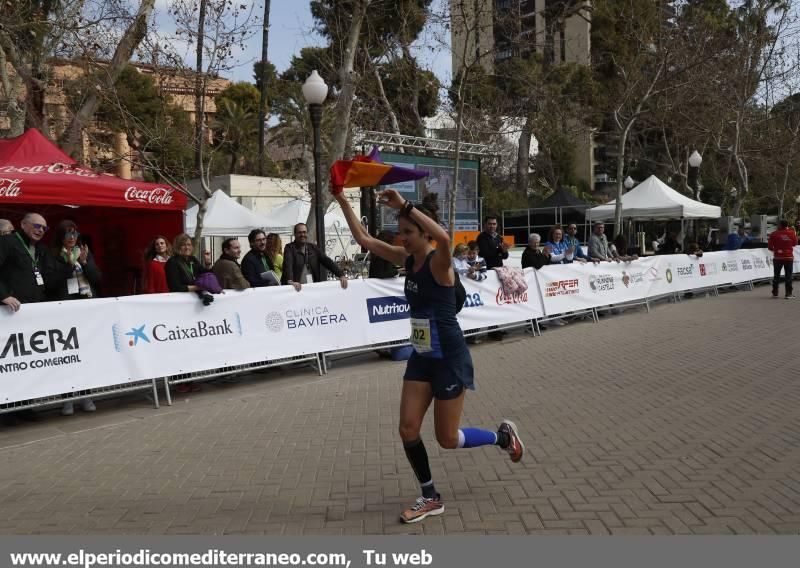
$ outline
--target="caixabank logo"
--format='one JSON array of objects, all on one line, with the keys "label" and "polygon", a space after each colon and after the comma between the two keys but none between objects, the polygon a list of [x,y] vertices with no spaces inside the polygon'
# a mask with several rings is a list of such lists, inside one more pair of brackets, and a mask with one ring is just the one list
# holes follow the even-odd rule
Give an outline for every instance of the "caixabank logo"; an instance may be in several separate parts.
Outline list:
[{"label": "caixabank logo", "polygon": [[310,305],[306,307],[288,309],[281,312],[277,311],[269,312],[265,317],[265,324],[268,330],[274,333],[278,333],[285,329],[290,331],[297,330],[308,330],[322,327],[339,326],[348,323],[349,319],[346,314],[337,308],[332,308],[327,305]]},{"label": "caixabank logo", "polygon": [[138,323],[132,326],[125,326],[116,322],[112,327],[112,334],[116,351],[121,352],[125,347],[134,348],[164,343],[189,341],[212,337],[233,335],[242,336],[241,318],[237,312],[232,315],[218,319],[204,319],[189,323],[171,323],[159,322],[154,324],[148,323]]},{"label": "caixabank logo", "polygon": [[77,327],[45,329],[28,332],[13,332],[7,335],[0,335],[0,374],[22,372],[32,369],[39,369],[78,364],[82,363],[79,353],[80,346]]},{"label": "caixabank logo", "polygon": [[406,319],[410,318],[410,306],[405,297],[395,296],[386,296],[366,299],[367,310],[370,323],[376,323]]}]

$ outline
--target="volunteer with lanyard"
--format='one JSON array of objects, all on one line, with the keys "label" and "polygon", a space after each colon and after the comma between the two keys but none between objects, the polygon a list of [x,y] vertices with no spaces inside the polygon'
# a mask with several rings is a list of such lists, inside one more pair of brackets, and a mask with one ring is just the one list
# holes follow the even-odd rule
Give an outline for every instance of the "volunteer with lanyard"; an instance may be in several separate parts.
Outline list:
[{"label": "volunteer with lanyard", "polygon": [[406,268],[405,294],[410,305],[411,341],[414,348],[405,372],[401,397],[399,431],[406,455],[420,484],[422,494],[412,506],[401,514],[401,520],[407,523],[418,522],[430,515],[439,515],[445,511],[441,496],[434,487],[427,452],[419,434],[428,407],[433,401],[436,438],[441,447],[449,449],[496,445],[508,452],[512,462],[519,462],[523,455],[524,447],[512,422],[504,419],[497,432],[473,428],[460,428],[466,389],[474,390],[472,360],[456,316],[457,311],[454,273],[451,260],[451,243],[447,233],[438,222],[436,194],[427,194],[422,205],[413,205],[393,189],[380,192],[380,203],[399,211],[399,235],[402,246],[394,246],[370,236],[359,221],[342,192],[334,193],[347,219],[351,232],[360,245],[381,258]]},{"label": "volunteer with lanyard", "polygon": [[284,252],[283,270],[281,283],[292,285],[299,293],[302,285],[323,281],[323,267],[332,273],[338,278],[343,289],[347,289],[348,281],[346,276],[330,257],[326,255],[323,248],[308,242],[308,229],[305,223],[299,223],[294,226],[294,241],[286,245]]},{"label": "volunteer with lanyard", "polygon": [[[58,274],[52,274],[44,261],[49,253],[41,242],[48,228],[45,220],[40,214],[29,213],[24,216],[19,231],[0,237],[0,302],[14,312],[19,311],[22,304],[46,301],[45,281]],[[64,268],[65,271],[70,272],[69,268]]]},{"label": "volunteer with lanyard", "polygon": [[101,274],[87,245],[78,243],[79,233],[75,222],[68,220],[63,220],[56,228],[52,244],[52,253],[45,260],[48,271],[55,275],[47,280],[47,293],[50,300],[56,301],[80,299],[96,298],[101,279]]},{"label": "volunteer with lanyard", "polygon": [[279,277],[277,274],[275,265],[267,253],[267,244],[268,240],[264,231],[260,229],[253,229],[248,236],[248,240],[252,249],[245,254],[241,262],[241,267],[242,273],[253,288],[279,285]]},{"label": "volunteer with lanyard", "polygon": [[191,237],[186,234],[179,234],[174,240],[173,248],[174,254],[167,262],[165,266],[165,272],[170,292],[197,292],[201,290],[194,283],[197,277],[202,273],[209,272],[211,267],[210,258],[206,259],[203,265],[193,254],[194,247]]}]

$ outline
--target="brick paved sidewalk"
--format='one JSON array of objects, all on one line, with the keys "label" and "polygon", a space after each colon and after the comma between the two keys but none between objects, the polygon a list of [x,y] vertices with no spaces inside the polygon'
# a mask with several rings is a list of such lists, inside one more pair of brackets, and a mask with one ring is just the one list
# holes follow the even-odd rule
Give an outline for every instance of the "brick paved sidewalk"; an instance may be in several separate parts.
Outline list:
[{"label": "brick paved sidewalk", "polygon": [[479,390],[466,396],[465,424],[493,429],[504,416],[516,420],[530,451],[521,464],[512,464],[498,448],[447,451],[436,448],[429,419],[423,430],[436,483],[446,501],[447,513],[407,527],[398,523],[398,513],[416,497],[418,489],[396,433],[402,364],[367,358],[365,363],[337,362],[324,379],[309,372],[287,376],[274,371],[176,398],[174,407],[154,411],[138,398],[98,403],[98,413],[65,418],[51,412],[38,424],[0,429],[0,533],[303,534],[661,534],[798,533],[800,527],[800,392],[797,325],[800,303],[769,299],[768,287],[657,307],[649,314],[637,309],[604,318],[600,324],[573,323],[536,338],[517,333],[501,343],[485,343],[473,348]]}]

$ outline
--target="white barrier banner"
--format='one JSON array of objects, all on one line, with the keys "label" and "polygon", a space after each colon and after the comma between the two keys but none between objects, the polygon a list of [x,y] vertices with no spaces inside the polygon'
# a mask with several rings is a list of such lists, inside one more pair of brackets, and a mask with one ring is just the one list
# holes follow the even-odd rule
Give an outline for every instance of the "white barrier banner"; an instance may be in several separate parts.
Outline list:
[{"label": "white barrier banner", "polygon": [[[219,294],[211,305],[205,307],[194,294],[168,294],[24,305],[16,315],[5,309],[0,309],[0,404],[172,375],[376,344],[405,339],[409,336],[408,309],[401,279],[351,281],[344,291],[336,281],[304,286],[300,293],[288,286]],[[505,297],[494,271],[482,282],[463,279],[468,298],[458,318],[462,328],[468,330],[530,320],[543,316],[631,301],[713,285],[772,277],[772,254],[762,248],[730,252],[706,253],[700,260],[685,254],[646,258],[630,263],[573,264],[542,267],[541,271],[525,270],[528,292],[517,297]]]},{"label": "white barrier banner", "polygon": [[613,304],[642,300],[647,297],[652,283],[659,277],[657,259],[650,257],[631,262],[574,263],[562,265],[545,266],[536,273],[543,298],[545,311],[548,315],[588,309]]},{"label": "white barrier banner", "polygon": [[0,403],[10,403],[70,391],[77,391],[127,382],[128,377],[124,375],[122,365],[116,364],[104,344],[109,339],[110,322],[114,319],[118,302],[114,299],[97,299],[93,300],[23,305],[19,312],[14,314],[4,307],[0,311]]},{"label": "white barrier banner", "polygon": [[[502,291],[502,287],[494,271],[490,271],[485,280],[478,282],[465,278],[461,280],[467,293],[465,303],[458,316],[459,324],[463,330],[471,330],[490,326],[521,322],[541,317],[544,313],[534,276],[533,271],[526,271],[527,291],[519,296],[507,296]],[[365,345],[407,339],[410,332],[408,320],[409,316],[409,308],[403,291],[404,279],[397,278],[384,280],[372,279],[356,282],[367,291],[367,296],[364,300],[368,320],[363,328],[369,332],[368,341],[360,345]]]}]

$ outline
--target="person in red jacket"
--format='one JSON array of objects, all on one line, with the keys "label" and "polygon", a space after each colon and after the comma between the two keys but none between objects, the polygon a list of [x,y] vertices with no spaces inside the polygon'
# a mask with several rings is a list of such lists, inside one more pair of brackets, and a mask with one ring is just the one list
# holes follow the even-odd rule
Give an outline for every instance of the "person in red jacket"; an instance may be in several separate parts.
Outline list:
[{"label": "person in red jacket", "polygon": [[147,294],[166,293],[170,292],[167,282],[165,271],[165,265],[167,261],[172,255],[172,246],[165,237],[158,235],[151,242],[145,251],[144,260],[144,264],[142,293]]},{"label": "person in red jacket", "polygon": [[792,273],[794,258],[794,248],[798,243],[797,235],[794,230],[789,228],[789,223],[785,220],[779,221],[779,228],[770,235],[768,243],[769,250],[773,251],[774,259],[773,258],[774,276],[772,290],[772,296],[777,299],[780,280],[781,269],[784,271],[785,284],[785,295],[786,299],[790,299],[794,298],[792,291]]}]

